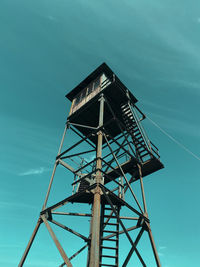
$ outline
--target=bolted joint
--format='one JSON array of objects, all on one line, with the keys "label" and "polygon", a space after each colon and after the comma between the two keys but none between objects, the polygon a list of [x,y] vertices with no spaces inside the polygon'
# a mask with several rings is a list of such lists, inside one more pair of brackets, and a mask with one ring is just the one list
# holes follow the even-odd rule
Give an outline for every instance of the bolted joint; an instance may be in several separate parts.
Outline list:
[{"label": "bolted joint", "polygon": [[41,220],[43,216],[44,217],[46,218],[44,219],[51,221],[52,219],[52,217],[51,210],[46,210],[45,212],[41,212]]},{"label": "bolted joint", "polygon": [[101,94],[99,100],[98,98],[99,103],[101,101],[105,101],[104,94]]},{"label": "bolted joint", "polygon": [[100,187],[98,185],[94,190],[94,194],[97,194],[102,195],[102,191]]},{"label": "bolted joint", "polygon": [[97,134],[98,135],[103,135],[103,132],[102,131],[98,131]]}]

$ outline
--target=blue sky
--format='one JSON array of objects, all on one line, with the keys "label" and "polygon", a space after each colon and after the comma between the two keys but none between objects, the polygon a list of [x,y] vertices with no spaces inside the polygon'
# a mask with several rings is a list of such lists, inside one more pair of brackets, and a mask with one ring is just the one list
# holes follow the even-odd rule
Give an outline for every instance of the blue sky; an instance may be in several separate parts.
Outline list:
[{"label": "blue sky", "polygon": [[[0,160],[0,208],[1,212],[0,243],[0,265],[11,267],[18,263],[40,212],[63,131],[70,105],[64,96],[69,91],[96,67],[105,61],[139,100],[139,107],[164,130],[200,157],[200,125],[199,110],[200,86],[200,2],[196,0],[189,1],[183,0],[150,1],[140,0],[131,1],[107,0],[98,1],[80,0],[33,0],[0,0],[0,81],[1,87],[0,110],[0,145],[1,149]],[[198,266],[200,233],[198,222],[200,218],[199,211],[199,161],[172,141],[150,122],[146,120],[145,125],[151,140],[159,147],[162,160],[166,169],[152,175],[144,181],[148,207],[153,232],[163,267],[179,267]],[[41,229],[26,266],[43,267],[41,266],[55,266],[60,258],[45,229]],[[60,190],[66,181],[66,192],[70,191],[71,177],[67,181],[62,178],[55,185]],[[49,257],[42,256],[42,251],[46,252]],[[55,191],[56,199],[60,195]]]}]

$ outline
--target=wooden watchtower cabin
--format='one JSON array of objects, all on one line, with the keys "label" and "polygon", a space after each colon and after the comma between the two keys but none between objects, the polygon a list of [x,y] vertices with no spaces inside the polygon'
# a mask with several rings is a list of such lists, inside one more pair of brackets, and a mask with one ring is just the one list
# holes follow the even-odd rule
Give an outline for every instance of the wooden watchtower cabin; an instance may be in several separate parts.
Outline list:
[{"label": "wooden watchtower cabin", "polygon": [[[103,94],[104,98],[107,100],[102,115],[104,118],[103,126],[108,138],[114,138],[124,131],[130,134],[132,138],[132,142],[135,154],[126,161],[123,165],[123,171],[134,174],[136,180],[138,178],[138,174],[135,175],[139,170],[133,168],[133,162],[135,163],[139,162],[141,165],[143,177],[163,168],[163,164],[160,162],[160,158],[157,147],[149,140],[141,124],[145,117],[144,113],[135,105],[138,101],[136,98],[119,79],[105,62],[93,72],[69,93],[66,96],[72,103],[68,119],[72,123],[79,125],[83,124],[92,127],[97,127],[99,120],[99,114],[100,112],[98,103],[99,101],[99,97]],[[92,129],[82,127],[74,126],[85,136],[89,135]],[[97,144],[97,136],[92,135],[88,137],[94,144]],[[116,171],[109,175],[116,176]],[[104,138],[103,143],[106,142]]]}]

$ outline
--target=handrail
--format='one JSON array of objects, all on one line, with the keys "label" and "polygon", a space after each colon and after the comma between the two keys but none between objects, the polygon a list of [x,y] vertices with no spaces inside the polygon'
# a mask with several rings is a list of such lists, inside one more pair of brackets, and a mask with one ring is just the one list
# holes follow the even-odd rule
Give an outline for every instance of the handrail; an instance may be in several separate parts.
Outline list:
[{"label": "handrail", "polygon": [[[141,133],[146,146],[151,155],[159,159],[160,157],[158,148],[149,140],[145,131],[141,124],[139,123],[137,114],[136,113],[133,108],[131,110],[134,117],[137,125]],[[131,106],[128,102],[130,109],[131,107]],[[136,107],[135,105],[134,107]],[[153,145],[153,149],[152,147]]]}]

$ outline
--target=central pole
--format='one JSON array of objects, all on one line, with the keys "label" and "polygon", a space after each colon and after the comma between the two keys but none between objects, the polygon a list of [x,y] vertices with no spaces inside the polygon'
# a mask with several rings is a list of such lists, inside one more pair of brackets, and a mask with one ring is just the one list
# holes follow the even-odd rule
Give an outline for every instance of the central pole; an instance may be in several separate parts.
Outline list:
[{"label": "central pole", "polygon": [[[96,169],[97,169],[96,176],[96,187],[94,190],[93,210],[93,214],[91,222],[91,239],[90,258],[90,262],[89,267],[99,267],[100,253],[100,219],[101,199],[101,191],[100,186],[99,186],[102,181],[102,172],[101,174],[102,162],[101,158],[102,156],[102,148],[103,134],[100,130],[98,133],[97,147],[96,158],[97,156]],[[104,98],[102,94],[100,100],[99,98],[100,103],[99,120],[99,127],[103,126],[104,105]]]}]

